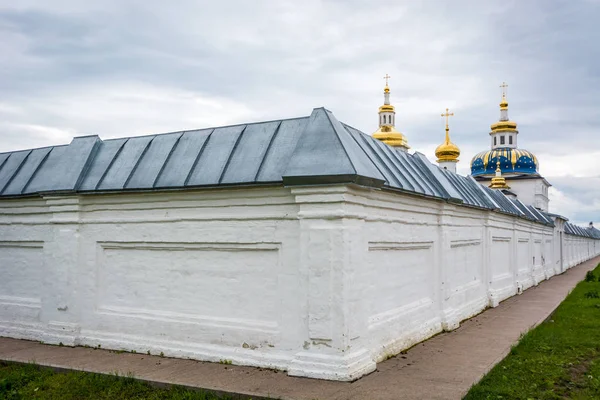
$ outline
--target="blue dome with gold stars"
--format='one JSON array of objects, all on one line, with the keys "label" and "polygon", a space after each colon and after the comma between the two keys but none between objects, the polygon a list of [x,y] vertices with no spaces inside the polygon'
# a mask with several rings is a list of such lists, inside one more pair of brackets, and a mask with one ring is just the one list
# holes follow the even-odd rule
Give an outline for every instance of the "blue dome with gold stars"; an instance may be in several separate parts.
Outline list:
[{"label": "blue dome with gold stars", "polygon": [[505,148],[495,148],[497,149],[481,152],[475,155],[471,162],[471,176],[494,175],[497,167],[497,162],[500,161],[500,168],[503,175],[508,174],[526,175],[537,174],[539,165],[536,156],[529,151],[523,149]]}]

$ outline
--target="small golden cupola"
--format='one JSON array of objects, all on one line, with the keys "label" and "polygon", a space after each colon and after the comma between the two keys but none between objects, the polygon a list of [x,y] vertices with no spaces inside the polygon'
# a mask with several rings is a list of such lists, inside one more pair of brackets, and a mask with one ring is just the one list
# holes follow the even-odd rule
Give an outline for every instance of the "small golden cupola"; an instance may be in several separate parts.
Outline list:
[{"label": "small golden cupola", "polygon": [[450,141],[449,128],[449,117],[454,115],[454,113],[450,113],[448,108],[446,108],[446,112],[440,115],[446,119],[445,132],[445,141],[440,145],[436,148],[435,153],[438,163],[440,167],[451,171],[456,173],[456,165],[459,160],[457,159],[460,155],[460,149],[455,144]]},{"label": "small golden cupola", "polygon": [[384,104],[379,109],[379,129],[372,136],[388,145],[399,149],[405,151],[409,149],[406,138],[403,134],[395,129],[395,107],[390,104],[390,91],[388,83],[390,76],[386,74],[384,78],[386,81],[386,85],[384,89]]},{"label": "small golden cupola", "polygon": [[517,138],[518,132],[517,127],[517,123],[509,120],[508,113],[507,89],[508,85],[504,82],[500,86],[502,90],[502,98],[500,104],[500,118],[498,122],[494,123],[490,126],[491,130],[490,134],[492,141],[492,149],[499,148],[517,148]]},{"label": "small golden cupola", "polygon": [[502,174],[499,161],[497,161],[497,167],[495,173],[495,177],[492,178],[491,182],[492,183],[488,186],[493,189],[510,189],[510,188],[507,184],[505,179],[502,175]]}]

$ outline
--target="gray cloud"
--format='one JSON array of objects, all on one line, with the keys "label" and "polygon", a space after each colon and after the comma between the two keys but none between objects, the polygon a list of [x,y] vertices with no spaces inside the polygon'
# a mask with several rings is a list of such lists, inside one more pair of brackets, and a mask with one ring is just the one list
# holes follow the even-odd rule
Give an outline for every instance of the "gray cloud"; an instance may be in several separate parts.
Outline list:
[{"label": "gray cloud", "polygon": [[584,195],[563,176],[575,175],[585,187],[586,176],[597,176],[600,115],[595,111],[600,93],[600,51],[598,47],[600,6],[597,1],[492,2],[440,1],[375,3],[364,1],[232,1],[228,2],[180,1],[176,7],[163,2],[121,1],[86,2],[63,0],[48,2],[25,0],[0,6],[0,134],[0,151],[68,142],[73,135],[97,133],[106,138],[310,114],[312,107],[326,106],[341,120],[368,133],[376,129],[376,110],[382,100],[382,74],[391,73],[392,99],[397,108],[397,127],[407,135],[411,146],[433,158],[433,151],[444,135],[440,112],[448,106],[456,113],[450,125],[453,140],[462,148],[460,171],[467,174],[469,161],[476,152],[487,149],[489,125],[498,119],[499,82],[509,81],[510,117],[520,124],[519,145],[539,154],[542,171],[555,186],[559,213]]}]

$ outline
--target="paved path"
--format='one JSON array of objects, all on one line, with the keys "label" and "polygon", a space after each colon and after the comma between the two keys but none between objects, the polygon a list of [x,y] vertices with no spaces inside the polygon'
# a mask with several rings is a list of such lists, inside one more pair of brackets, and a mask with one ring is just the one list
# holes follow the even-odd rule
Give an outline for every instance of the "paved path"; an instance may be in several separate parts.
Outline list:
[{"label": "paved path", "polygon": [[410,349],[407,353],[378,364],[377,371],[352,383],[336,382],[290,377],[283,373],[249,367],[243,367],[126,353],[120,353],[79,347],[73,348],[44,345],[37,342],[0,338],[0,359],[23,362],[34,361],[39,364],[62,368],[104,373],[133,373],[135,377],[150,381],[200,387],[224,393],[247,394],[254,399],[275,398],[300,400],[361,399],[377,400],[422,399],[459,399],[494,365],[504,357],[520,335],[547,318],[578,282],[584,278],[586,272],[599,264],[599,256],[543,283],[503,302],[498,306],[462,323],[456,331],[439,335]]}]

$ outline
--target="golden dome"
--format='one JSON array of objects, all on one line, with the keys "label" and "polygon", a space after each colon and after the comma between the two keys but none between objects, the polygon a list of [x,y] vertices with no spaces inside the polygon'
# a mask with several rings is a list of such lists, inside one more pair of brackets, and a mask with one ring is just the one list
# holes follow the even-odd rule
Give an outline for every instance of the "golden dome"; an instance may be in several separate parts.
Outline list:
[{"label": "golden dome", "polygon": [[395,112],[395,108],[393,105],[387,104],[385,104],[379,107],[379,112]]},{"label": "golden dome", "polygon": [[381,141],[390,146],[395,147],[402,147],[406,149],[410,149],[410,146],[408,146],[406,136],[400,132],[396,131],[395,127],[381,126],[372,136],[376,139]]},{"label": "golden dome", "polygon": [[447,139],[444,143],[438,146],[435,151],[435,154],[438,159],[437,163],[438,162],[447,161],[458,161],[458,157],[460,156],[460,149],[454,144]]},{"label": "golden dome", "polygon": [[458,162],[458,158],[460,155],[460,149],[455,144],[450,141],[449,130],[449,124],[448,117],[455,115],[449,112],[449,109],[447,108],[445,113],[440,115],[446,118],[446,129],[445,127],[446,134],[444,143],[443,143],[436,148],[435,153],[436,157],[438,158],[437,163],[447,161]]}]

